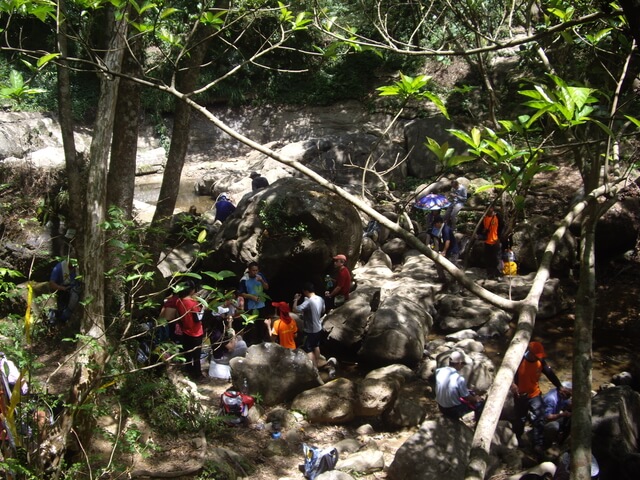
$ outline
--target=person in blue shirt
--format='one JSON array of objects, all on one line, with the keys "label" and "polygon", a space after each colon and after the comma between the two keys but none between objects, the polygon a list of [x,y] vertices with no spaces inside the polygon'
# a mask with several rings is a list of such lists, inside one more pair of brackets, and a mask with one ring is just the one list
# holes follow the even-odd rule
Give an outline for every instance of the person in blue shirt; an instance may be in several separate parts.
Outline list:
[{"label": "person in blue shirt", "polygon": [[450,200],[450,204],[445,213],[445,223],[448,224],[455,232],[457,221],[457,216],[459,212],[464,206],[467,200],[467,189],[460,181],[460,179],[457,179],[452,182],[452,186]]},{"label": "person in blue shirt", "polygon": [[215,203],[215,217],[214,221],[218,221],[223,222],[235,211],[236,207],[231,201],[227,194],[224,193],[219,195]]},{"label": "person in blue shirt", "polygon": [[266,291],[270,288],[266,278],[259,270],[259,264],[254,261],[248,264],[247,271],[242,278],[238,289],[238,293],[245,301],[245,310],[251,314],[257,314],[258,317],[254,323],[252,331],[248,331],[245,338],[248,344],[260,343],[265,340],[264,335],[264,318],[266,318],[264,314],[265,302],[267,297]]},{"label": "person in blue shirt", "polygon": [[[432,230],[432,236],[437,240],[436,244],[439,250],[439,253],[450,261],[455,264],[457,262],[460,252],[458,243],[452,228],[445,224],[441,216],[434,220],[434,226]],[[438,273],[438,278],[441,282],[446,280],[444,268],[436,264],[436,269]]]},{"label": "person in blue shirt", "polygon": [[81,285],[77,278],[77,259],[68,259],[58,262],[54,267],[50,277],[49,284],[51,291],[56,294],[57,302],[57,309],[50,313],[50,322],[55,323],[56,321],[63,322],[68,321],[79,302],[81,289]]},{"label": "person in blue shirt", "polygon": [[562,382],[563,392],[556,388],[552,389],[543,396],[543,403],[545,412],[544,440],[545,446],[549,446],[554,442],[561,443],[569,435],[570,431],[572,397],[572,386],[571,382]]}]

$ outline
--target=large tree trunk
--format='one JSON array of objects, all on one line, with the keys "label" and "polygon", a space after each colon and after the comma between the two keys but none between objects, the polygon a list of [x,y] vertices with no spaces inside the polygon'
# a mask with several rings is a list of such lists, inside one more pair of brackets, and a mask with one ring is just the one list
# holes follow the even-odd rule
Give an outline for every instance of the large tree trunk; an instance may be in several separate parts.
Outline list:
[{"label": "large tree trunk", "polygon": [[[42,445],[41,453],[49,464],[55,468],[57,478],[61,473],[62,459],[65,454],[72,428],[76,433],[81,443],[87,438],[82,435],[85,431],[81,406],[89,401],[93,391],[100,383],[101,373],[108,358],[107,341],[104,314],[104,278],[105,234],[101,225],[106,219],[106,182],[110,143],[112,132],[118,84],[118,77],[104,74],[101,79],[101,90],[97,115],[90,152],[90,160],[87,183],[87,223],[85,227],[84,242],[85,255],[81,270],[84,282],[84,297],[86,304],[81,324],[81,334],[91,338],[92,344],[88,347],[84,341],[79,343],[72,385],[68,400],[69,407],[61,414],[55,427]],[[104,60],[105,66],[109,71],[118,72],[121,64],[127,25],[125,21],[119,21],[114,24],[112,39]]]},{"label": "large tree trunk", "polygon": [[[174,123],[171,138],[171,143],[162,183],[147,242],[153,259],[159,260],[179,193],[181,175],[188,147],[192,109],[188,104],[182,101],[177,101],[174,117]],[[194,36],[192,43],[194,47],[186,57],[184,63],[178,71],[176,85],[177,90],[186,94],[194,91],[200,74],[200,68],[209,44],[210,28],[202,26]]]},{"label": "large tree trunk", "polygon": [[[132,216],[135,187],[136,163],[140,113],[140,92],[141,88],[139,84],[123,77],[119,83],[116,106],[109,170],[107,178],[107,204],[108,208],[115,206],[122,210],[123,220],[131,220]],[[135,35],[129,39],[128,46],[125,50],[122,66],[122,74],[137,78],[141,76],[141,70],[140,66],[143,56],[143,46],[142,37]],[[121,283],[117,280],[120,276],[112,276],[106,280],[105,297],[105,309],[108,315],[118,316],[125,308],[124,294]],[[109,251],[106,257],[108,271],[118,267],[119,263],[114,247],[108,247]],[[118,235],[121,242],[128,242],[128,238],[122,238],[119,231],[115,231],[110,235]],[[138,21],[138,17],[133,13],[132,21]]]},{"label": "large tree trunk", "polygon": [[[74,135],[74,123],[71,102],[71,93],[70,76],[67,59],[68,55],[67,22],[58,20],[59,29],[57,36],[58,46],[61,57],[57,66],[58,86],[58,106],[60,127],[65,157],[65,165],[67,176],[69,196],[67,227],[76,231],[75,239],[83,239],[85,203],[86,196],[85,167],[84,159],[76,150]],[[83,258],[84,246],[81,241],[75,244],[76,251],[75,256]],[[66,11],[65,0],[59,0],[59,11]]]},{"label": "large tree trunk", "polygon": [[588,208],[581,224],[580,267],[579,286],[576,298],[575,320],[573,344],[573,388],[571,434],[571,479],[576,480],[590,480],[592,416],[591,412],[592,356],[593,324],[596,303],[595,294],[595,229],[597,221],[597,205],[594,201]]}]

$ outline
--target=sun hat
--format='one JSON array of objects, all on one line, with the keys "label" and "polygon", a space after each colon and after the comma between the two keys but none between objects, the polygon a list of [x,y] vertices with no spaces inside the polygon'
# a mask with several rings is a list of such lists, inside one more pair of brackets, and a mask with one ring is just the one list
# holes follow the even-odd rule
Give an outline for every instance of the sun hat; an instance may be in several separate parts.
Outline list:
[{"label": "sun hat", "polygon": [[339,254],[335,256],[334,255],[333,260],[341,260],[345,262],[347,261],[347,257],[346,256],[342,254]]},{"label": "sun hat", "polygon": [[546,354],[543,345],[539,342],[530,342],[529,347],[529,351],[533,354],[534,354],[536,358],[541,359],[546,358]]},{"label": "sun hat", "polygon": [[450,354],[449,359],[449,363],[452,364],[456,364],[463,363],[463,356],[460,352],[456,351],[454,351]]}]

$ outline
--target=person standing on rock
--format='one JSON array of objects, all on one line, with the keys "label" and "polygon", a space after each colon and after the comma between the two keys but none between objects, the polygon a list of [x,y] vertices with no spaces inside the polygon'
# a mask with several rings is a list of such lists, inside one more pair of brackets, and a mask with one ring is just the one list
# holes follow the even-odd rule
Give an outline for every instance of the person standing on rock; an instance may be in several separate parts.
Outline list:
[{"label": "person standing on rock", "polygon": [[482,225],[484,238],[484,256],[485,266],[487,274],[487,278],[492,279],[496,279],[502,276],[502,269],[500,268],[501,258],[501,250],[500,233],[502,229],[501,220],[495,211],[493,206],[489,206],[485,215],[482,221]]},{"label": "person standing on rock", "polygon": [[68,258],[57,263],[54,267],[51,274],[49,282],[49,286],[52,292],[56,293],[57,305],[57,309],[50,314],[50,322],[67,322],[79,303],[82,288],[81,284],[77,278],[77,260],[74,258]]},{"label": "person standing on rock", "polygon": [[298,305],[301,296],[299,293],[295,294],[293,301],[293,311],[303,315],[303,328],[305,336],[303,348],[317,369],[320,358],[320,345],[322,338],[322,317],[325,312],[325,302],[322,297],[315,294],[313,283],[308,282],[303,285],[303,294],[305,299],[302,304]]},{"label": "person standing on rock", "polygon": [[543,373],[553,384],[557,388],[560,395],[567,396],[571,393],[564,387],[552,369],[545,361],[546,355],[543,345],[539,342],[529,342],[529,346],[516,372],[511,389],[514,396],[515,406],[515,418],[513,422],[513,431],[520,442],[523,433],[526,419],[530,418],[533,425],[533,438],[534,450],[538,455],[543,453],[545,413],[542,394],[539,383],[540,377]]},{"label": "person standing on rock", "polygon": [[456,231],[457,218],[458,214],[466,202],[467,198],[467,188],[459,181],[462,179],[457,179],[452,182],[452,186],[450,200],[450,204],[446,211],[444,219],[445,223],[450,226],[452,230]]},{"label": "person standing on rock", "polygon": [[327,311],[330,311],[335,308],[340,306],[349,300],[349,296],[352,281],[351,274],[346,265],[347,260],[346,256],[342,254],[339,254],[333,257],[334,266],[337,270],[333,289],[325,291],[325,302]]},{"label": "person standing on rock", "polygon": [[176,307],[183,335],[182,340],[182,344],[184,355],[186,361],[185,366],[188,376],[193,380],[202,380],[204,376],[201,369],[201,354],[204,331],[202,323],[202,312],[200,303],[194,298],[197,288],[193,281],[188,281],[181,285],[182,289],[178,293],[178,299],[176,302]]},{"label": "person standing on rock", "polygon": [[436,400],[442,414],[446,417],[457,420],[466,414],[473,411],[477,422],[482,408],[482,399],[469,390],[464,377],[459,372],[464,366],[464,358],[463,354],[457,351],[453,351],[449,357],[449,366],[443,367],[436,370]]},{"label": "person standing on rock", "polygon": [[[455,264],[458,261],[459,251],[458,243],[452,228],[445,224],[443,219],[440,217],[434,221],[434,231],[439,232],[439,235],[437,244],[440,248],[439,253],[451,262]],[[444,268],[436,264],[436,269],[438,274],[438,278],[441,282],[446,280]]]},{"label": "person standing on rock", "polygon": [[252,180],[252,191],[255,192],[261,189],[266,188],[269,186],[269,181],[263,176],[259,173],[257,172],[253,172],[249,175]]},{"label": "person standing on rock", "polygon": [[253,328],[248,331],[245,338],[248,344],[252,345],[265,340],[264,329],[264,315],[265,301],[267,297],[266,292],[269,288],[267,280],[263,273],[259,271],[259,264],[254,261],[248,264],[247,271],[241,280],[238,290],[239,295],[245,300],[245,308],[248,313],[257,315]]},{"label": "person standing on rock", "polygon": [[282,346],[291,349],[296,349],[296,341],[295,341],[298,330],[297,323],[290,315],[290,309],[288,303],[284,302],[273,302],[272,305],[278,309],[279,317],[273,322],[273,326],[271,326],[271,320],[268,319],[264,320],[270,335]]}]

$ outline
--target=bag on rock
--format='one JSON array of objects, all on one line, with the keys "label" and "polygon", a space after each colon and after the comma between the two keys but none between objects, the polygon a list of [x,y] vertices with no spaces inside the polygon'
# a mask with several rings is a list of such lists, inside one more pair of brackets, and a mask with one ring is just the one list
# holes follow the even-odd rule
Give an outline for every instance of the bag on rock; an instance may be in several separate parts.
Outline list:
[{"label": "bag on rock", "polygon": [[304,476],[309,480],[313,480],[322,473],[328,471],[333,470],[338,460],[338,452],[336,448],[332,447],[321,449],[305,444],[303,444],[303,450],[305,458],[304,465]]},{"label": "bag on rock", "polygon": [[243,394],[240,392],[232,390],[228,390],[223,392],[220,399],[220,405],[222,414],[240,418],[242,417],[246,417],[250,408],[255,404],[254,398],[248,395]]}]

